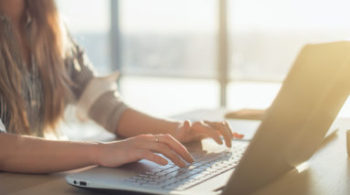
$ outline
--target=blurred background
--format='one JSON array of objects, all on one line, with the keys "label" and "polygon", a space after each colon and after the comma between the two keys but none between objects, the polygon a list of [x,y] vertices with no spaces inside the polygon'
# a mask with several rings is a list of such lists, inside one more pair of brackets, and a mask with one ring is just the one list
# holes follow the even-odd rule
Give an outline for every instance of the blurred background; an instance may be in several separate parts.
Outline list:
[{"label": "blurred background", "polygon": [[103,75],[115,71],[120,71],[122,76],[119,82],[121,93],[127,103],[143,111],[159,116],[168,116],[178,113],[196,109],[226,107],[230,109],[249,108],[267,108],[276,95],[285,76],[302,46],[307,43],[343,40],[350,37],[349,11],[350,1],[344,0],[262,0],[116,0],[56,0],[60,12],[77,42],[84,48],[99,74]]}]

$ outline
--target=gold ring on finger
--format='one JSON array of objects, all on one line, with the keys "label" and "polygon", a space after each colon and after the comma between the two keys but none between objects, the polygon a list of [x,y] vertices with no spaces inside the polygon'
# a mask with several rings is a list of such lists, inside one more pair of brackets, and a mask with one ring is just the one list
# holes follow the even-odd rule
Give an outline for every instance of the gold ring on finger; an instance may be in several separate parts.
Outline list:
[{"label": "gold ring on finger", "polygon": [[158,143],[159,143],[159,138],[156,134],[155,136],[155,142]]}]

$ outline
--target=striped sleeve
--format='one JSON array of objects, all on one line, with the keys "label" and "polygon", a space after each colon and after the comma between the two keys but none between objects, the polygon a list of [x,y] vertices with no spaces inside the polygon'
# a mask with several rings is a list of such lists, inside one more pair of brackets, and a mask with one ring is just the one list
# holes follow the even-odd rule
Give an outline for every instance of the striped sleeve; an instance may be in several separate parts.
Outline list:
[{"label": "striped sleeve", "polygon": [[75,52],[72,59],[70,61],[70,67],[68,67],[73,83],[72,90],[76,98],[77,112],[78,118],[83,119],[90,118],[110,132],[115,132],[122,114],[128,107],[122,100],[117,90],[116,81],[119,73],[115,73],[104,77],[97,77],[92,68],[93,67],[84,51],[75,43],[72,44],[75,45]]},{"label": "striped sleeve", "polygon": [[73,83],[71,86],[74,95],[76,100],[78,100],[82,94],[87,85],[95,76],[95,74],[92,65],[86,55],[82,48],[74,42],[72,40],[72,48],[68,58],[66,60],[66,65],[71,79]]}]

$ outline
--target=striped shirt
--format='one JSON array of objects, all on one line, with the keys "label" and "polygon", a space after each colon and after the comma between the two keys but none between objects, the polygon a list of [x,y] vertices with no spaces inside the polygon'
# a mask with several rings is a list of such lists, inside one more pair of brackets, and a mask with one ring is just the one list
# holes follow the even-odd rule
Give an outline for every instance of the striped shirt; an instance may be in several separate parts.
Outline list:
[{"label": "striped shirt", "polygon": [[[67,103],[74,103],[84,108],[79,109],[85,111],[85,115],[92,119],[106,129],[115,133],[120,118],[122,114],[128,107],[121,99],[115,87],[115,77],[97,77],[84,51],[72,39],[72,54],[64,60],[68,73],[73,83],[71,87],[75,100]],[[19,62],[22,76],[22,95],[24,99],[30,128],[34,135],[43,136],[43,103],[43,93],[42,84],[36,62],[32,56],[30,69],[23,63]],[[11,51],[15,56],[19,56],[20,52],[12,30],[11,23],[9,18],[0,13],[0,23],[6,28],[0,29],[0,33],[3,33],[5,37],[9,42]],[[10,118],[9,112],[0,92],[0,132],[14,132],[14,130],[8,129]],[[7,66],[3,54],[1,46],[0,49],[0,66]],[[28,26],[30,26],[30,21],[28,21]],[[106,87],[98,87],[102,85]]]}]

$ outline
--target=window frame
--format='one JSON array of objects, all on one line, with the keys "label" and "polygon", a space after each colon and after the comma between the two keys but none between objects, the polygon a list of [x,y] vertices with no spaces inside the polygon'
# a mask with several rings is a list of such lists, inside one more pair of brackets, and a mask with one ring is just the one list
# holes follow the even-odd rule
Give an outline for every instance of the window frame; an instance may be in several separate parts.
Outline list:
[{"label": "window frame", "polygon": [[[214,79],[219,83],[220,91],[220,106],[224,108],[227,104],[227,87],[231,79],[229,77],[229,53],[228,42],[227,17],[227,0],[217,0],[218,20],[217,43],[217,60],[215,64],[216,65],[217,73]],[[111,27],[110,34],[110,49],[111,53],[110,55],[111,59],[111,63],[110,67],[114,70],[122,71],[122,46],[121,42],[120,19],[120,0],[110,0],[110,5],[111,9],[110,14]],[[162,77],[161,75],[153,75],[151,76]],[[202,77],[198,77],[198,79],[205,79]],[[184,76],[180,78],[189,78]],[[144,75],[136,75],[141,77]],[[146,77],[150,75],[145,75]]]}]

